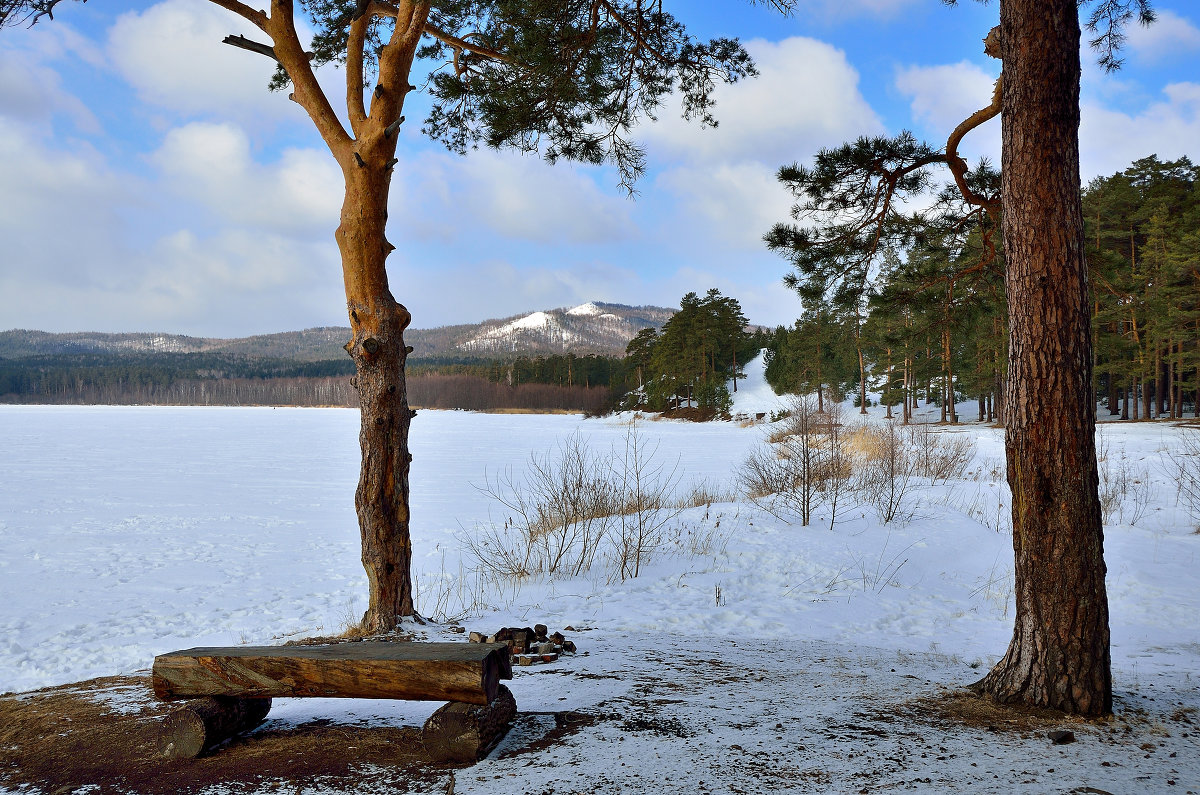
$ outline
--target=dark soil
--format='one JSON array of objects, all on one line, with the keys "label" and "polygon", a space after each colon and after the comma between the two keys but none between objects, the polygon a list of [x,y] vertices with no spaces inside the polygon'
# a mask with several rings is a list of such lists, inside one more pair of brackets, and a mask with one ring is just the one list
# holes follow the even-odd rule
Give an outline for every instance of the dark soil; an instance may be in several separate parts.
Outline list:
[{"label": "dark soil", "polygon": [[[156,736],[161,720],[174,706],[153,701],[149,677],[111,677],[23,694],[0,696],[0,786],[12,788],[26,784],[51,795],[93,784],[92,793],[136,792],[152,795],[196,792],[219,783],[232,792],[257,790],[270,781],[319,782],[335,787],[362,781],[364,767],[370,766],[371,782],[386,785],[387,791],[406,792],[411,784],[445,779],[447,768],[422,758],[419,727],[382,728],[333,725],[323,720],[282,730],[261,729],[246,737],[236,738],[205,757],[186,761],[165,761],[156,755]],[[118,709],[104,700],[104,693],[120,692],[123,704]]]}]

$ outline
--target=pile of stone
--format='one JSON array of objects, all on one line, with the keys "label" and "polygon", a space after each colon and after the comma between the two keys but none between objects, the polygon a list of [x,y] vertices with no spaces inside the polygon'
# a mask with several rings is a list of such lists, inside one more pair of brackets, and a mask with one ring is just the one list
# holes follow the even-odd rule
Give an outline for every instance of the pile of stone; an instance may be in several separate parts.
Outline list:
[{"label": "pile of stone", "polygon": [[508,643],[512,663],[525,666],[556,661],[561,654],[575,654],[577,649],[575,643],[565,638],[561,632],[548,633],[548,627],[542,623],[530,628],[503,627],[491,636],[476,631],[469,634],[469,641],[473,643]]}]

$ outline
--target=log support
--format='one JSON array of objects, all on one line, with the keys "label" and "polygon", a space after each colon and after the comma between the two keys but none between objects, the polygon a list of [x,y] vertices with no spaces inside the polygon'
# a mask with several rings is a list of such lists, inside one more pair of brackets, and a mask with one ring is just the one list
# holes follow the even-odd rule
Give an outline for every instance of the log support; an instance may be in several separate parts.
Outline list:
[{"label": "log support", "polygon": [[433,713],[423,726],[422,742],[427,754],[436,762],[474,763],[487,755],[507,733],[516,714],[516,702],[510,690],[504,686],[500,686],[494,699],[485,706],[454,702],[446,704]]},{"label": "log support", "polygon": [[254,729],[264,721],[271,707],[271,698],[247,698],[217,696],[193,700],[170,713],[164,720],[157,741],[157,750],[161,757],[171,760],[196,758],[236,735]]}]

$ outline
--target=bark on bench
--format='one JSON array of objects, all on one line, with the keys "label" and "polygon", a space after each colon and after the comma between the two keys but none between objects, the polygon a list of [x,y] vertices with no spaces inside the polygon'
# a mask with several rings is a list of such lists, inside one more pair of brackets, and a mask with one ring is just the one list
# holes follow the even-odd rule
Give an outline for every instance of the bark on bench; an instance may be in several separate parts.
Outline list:
[{"label": "bark on bench", "polygon": [[316,646],[194,648],[156,656],[152,673],[154,692],[163,700],[212,696],[235,696],[244,698],[311,697],[384,698],[449,701],[488,705],[495,699],[500,680],[513,678],[507,645],[503,644],[357,642]]},{"label": "bark on bench", "polygon": [[354,642],[318,646],[232,647],[228,648],[200,647],[156,656],[151,674],[154,692],[162,700],[195,699],[166,717],[158,741],[159,754],[169,759],[194,758],[239,733],[253,729],[264,721],[274,697],[331,697],[455,701],[437,712],[423,732],[432,754],[441,761],[479,759],[503,737],[515,713],[515,700],[499,680],[512,678],[508,644]]},{"label": "bark on bench", "polygon": [[271,698],[245,698],[216,696],[193,700],[175,710],[165,718],[158,735],[157,746],[159,754],[166,759],[190,759],[198,756],[237,734],[254,729],[264,721],[271,707]]},{"label": "bark on bench", "polygon": [[442,762],[475,762],[487,755],[506,734],[516,714],[516,702],[508,688],[501,684],[496,698],[486,706],[457,702],[446,704],[433,713],[423,726],[422,743],[431,760]]}]

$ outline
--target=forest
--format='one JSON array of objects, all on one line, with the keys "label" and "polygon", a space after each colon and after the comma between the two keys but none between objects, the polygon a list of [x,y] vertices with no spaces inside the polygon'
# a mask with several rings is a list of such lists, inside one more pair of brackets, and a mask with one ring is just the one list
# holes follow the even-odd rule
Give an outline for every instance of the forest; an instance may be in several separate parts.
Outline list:
[{"label": "forest", "polygon": [[[881,403],[907,420],[919,400],[941,407],[941,421],[957,422],[955,402],[976,401],[978,421],[995,421],[1001,414],[1007,357],[1007,326],[1002,253],[988,250],[983,230],[977,225],[964,234],[928,232],[906,249],[889,251],[859,299],[844,303],[812,301],[792,327],[776,327],[766,346],[767,378],[777,392],[816,392],[819,398],[853,396],[854,405],[861,407],[865,393],[877,394]],[[1200,169],[1187,158],[1165,162],[1150,154],[1113,176],[1093,179],[1082,191],[1094,343],[1094,389],[1110,415],[1130,419],[1194,415],[1200,394]],[[808,283],[795,284],[802,296]]]}]

